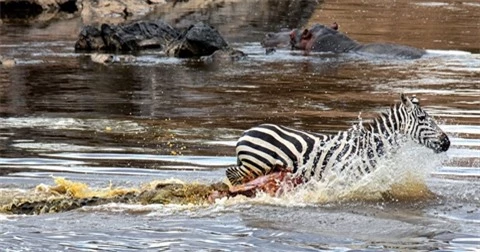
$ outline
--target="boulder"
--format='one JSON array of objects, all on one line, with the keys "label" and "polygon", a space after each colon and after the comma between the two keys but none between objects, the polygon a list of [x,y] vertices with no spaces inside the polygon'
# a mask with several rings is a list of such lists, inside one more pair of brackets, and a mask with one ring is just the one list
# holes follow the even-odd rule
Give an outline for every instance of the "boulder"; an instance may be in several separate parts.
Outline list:
[{"label": "boulder", "polygon": [[234,62],[245,59],[247,56],[243,51],[231,49],[230,48],[228,49],[223,49],[215,51],[214,53],[208,56],[203,56],[199,59],[203,62],[207,64],[226,64]]},{"label": "boulder", "polygon": [[0,66],[9,67],[11,67],[17,64],[16,60],[12,58],[2,56],[1,54],[0,57]]},{"label": "boulder", "polygon": [[178,39],[169,44],[165,51],[167,55],[181,58],[185,58],[207,56],[212,54],[216,51],[222,49],[227,49],[228,45],[227,43],[215,28],[202,22],[199,22],[191,26],[180,35]]},{"label": "boulder", "polygon": [[96,51],[102,50],[107,51],[136,51],[151,48],[156,48],[163,49],[166,45],[179,36],[179,32],[171,26],[160,20],[154,21],[141,21],[123,25],[116,25],[102,24],[100,29],[90,25],[85,26],[80,33],[77,41],[75,45],[75,50]]}]

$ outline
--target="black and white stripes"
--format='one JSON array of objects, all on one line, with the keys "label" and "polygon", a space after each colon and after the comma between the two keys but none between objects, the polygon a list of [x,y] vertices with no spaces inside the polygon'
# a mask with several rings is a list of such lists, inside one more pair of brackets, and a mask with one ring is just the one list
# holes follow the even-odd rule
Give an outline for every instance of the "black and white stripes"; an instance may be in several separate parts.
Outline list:
[{"label": "black and white stripes", "polygon": [[386,112],[379,115],[371,124],[364,126],[360,123],[345,131],[341,131],[334,135],[326,135],[310,133],[272,124],[264,124],[247,130],[238,140],[236,149],[238,162],[237,166],[228,168],[226,172],[227,177],[233,185],[241,184],[270,173],[278,169],[287,169],[299,176],[305,181],[312,179],[318,180],[322,178],[322,173],[328,169],[340,169],[340,172],[354,171],[360,176],[373,171],[379,159],[394,148],[398,148],[398,142],[401,137],[408,136],[415,141],[437,152],[447,151],[450,143],[445,133],[437,126],[435,122],[420,106],[416,97],[410,99],[402,94],[401,98],[402,102],[393,106]]}]

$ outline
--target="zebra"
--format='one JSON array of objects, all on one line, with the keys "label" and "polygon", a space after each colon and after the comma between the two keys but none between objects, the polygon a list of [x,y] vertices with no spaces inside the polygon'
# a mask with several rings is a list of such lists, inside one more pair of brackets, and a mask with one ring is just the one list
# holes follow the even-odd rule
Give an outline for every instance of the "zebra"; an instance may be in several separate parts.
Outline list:
[{"label": "zebra", "polygon": [[340,167],[340,172],[346,169],[354,169],[362,175],[372,172],[380,158],[388,153],[400,148],[400,140],[406,137],[421,145],[431,149],[436,153],[445,152],[449,149],[450,141],[448,137],[439,127],[434,120],[425,110],[420,107],[419,100],[414,96],[410,98],[401,93],[401,102],[392,106],[386,111],[380,114],[370,123],[364,126],[361,122],[344,131],[329,135],[307,132],[272,124],[263,124],[252,128],[244,132],[238,140],[236,145],[237,165],[227,168],[226,173],[227,178],[233,186],[243,184],[265,175],[281,170],[286,170],[301,177],[304,182],[314,179],[319,181],[322,177],[322,173],[326,170]]}]

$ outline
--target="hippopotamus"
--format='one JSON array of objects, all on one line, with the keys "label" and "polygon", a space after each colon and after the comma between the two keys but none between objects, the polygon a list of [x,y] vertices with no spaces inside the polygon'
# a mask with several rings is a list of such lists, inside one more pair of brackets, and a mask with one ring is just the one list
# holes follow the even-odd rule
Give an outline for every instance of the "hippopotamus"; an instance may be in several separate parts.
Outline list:
[{"label": "hippopotamus", "polygon": [[293,30],[286,28],[281,29],[281,31],[276,33],[272,32],[267,33],[261,43],[262,46],[266,48],[290,48],[291,46],[291,33],[293,32],[297,32],[295,31],[299,29],[293,29]]},{"label": "hippopotamus", "polygon": [[[293,49],[292,45],[295,44],[299,43],[302,36],[302,30],[297,28],[293,29],[283,28],[279,32],[273,33],[275,32],[270,32],[266,34],[264,39],[262,40],[261,45],[269,50],[273,50],[273,48],[291,48]],[[338,24],[335,22],[330,25],[331,30],[332,29],[338,30]],[[315,25],[314,27],[311,29],[314,29]],[[292,44],[292,40],[294,43]]]},{"label": "hippopotamus", "polygon": [[[269,50],[273,47],[281,48],[285,48],[289,47],[293,50],[301,50],[317,52],[322,52],[345,53],[352,52],[360,54],[364,54],[413,59],[419,58],[426,54],[425,50],[409,46],[391,43],[372,43],[362,44],[350,38],[346,35],[338,30],[339,25],[335,22],[328,26],[317,24],[313,25],[310,29],[305,29],[302,31],[299,29],[293,29],[289,31],[284,29],[277,33],[267,33],[261,44]],[[285,42],[289,39],[289,43]]]},{"label": "hippopotamus", "polygon": [[364,54],[412,59],[416,59],[422,57],[426,52],[425,50],[409,46],[391,43],[372,43],[362,44],[350,38],[346,35],[331,27],[319,24],[315,24],[311,29],[305,29],[298,39],[298,33],[291,32],[291,45],[293,49],[298,49],[307,51],[322,52],[344,53],[353,52],[360,54]]}]

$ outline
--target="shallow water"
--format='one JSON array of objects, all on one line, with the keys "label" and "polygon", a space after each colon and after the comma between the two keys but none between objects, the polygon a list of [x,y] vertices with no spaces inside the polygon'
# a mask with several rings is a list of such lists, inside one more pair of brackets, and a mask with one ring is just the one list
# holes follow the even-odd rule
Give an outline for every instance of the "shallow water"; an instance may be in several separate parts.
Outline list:
[{"label": "shallow water", "polygon": [[[361,42],[386,41],[403,43],[427,49],[429,53],[421,59],[410,61],[351,55],[311,54],[281,50],[267,57],[259,43],[265,31],[274,31],[294,23],[292,17],[269,13],[269,19],[251,18],[236,29],[218,19],[211,20],[235,47],[249,54],[249,59],[237,63],[218,66],[169,58],[155,51],[142,52],[135,63],[102,65],[91,62],[88,54],[74,54],[73,45],[80,26],[75,19],[63,22],[77,28],[69,33],[58,32],[62,25],[42,27],[1,23],[0,54],[15,57],[20,64],[12,68],[0,67],[0,194],[20,189],[31,189],[42,183],[52,185],[54,176],[87,183],[91,188],[106,188],[110,183],[119,187],[138,187],[154,180],[176,178],[185,181],[215,182],[224,179],[225,167],[235,163],[233,145],[243,130],[266,121],[312,131],[331,133],[348,128],[360,116],[366,121],[398,100],[400,92],[417,95],[423,107],[439,121],[440,126],[450,137],[453,145],[445,155],[437,155],[412,144],[356,188],[316,185],[279,198],[261,195],[253,199],[240,197],[220,200],[209,206],[145,205],[110,204],[61,213],[36,216],[0,215],[0,246],[7,249],[45,251],[70,249],[83,251],[147,249],[154,250],[267,250],[274,251],[353,250],[474,250],[480,248],[480,46],[479,4],[475,2],[457,2],[397,1],[393,5],[380,1],[341,1],[326,1],[317,5],[305,24],[339,22],[340,29]],[[239,22],[247,13],[240,3],[230,21]],[[396,200],[379,200],[378,196],[388,186]]]}]

